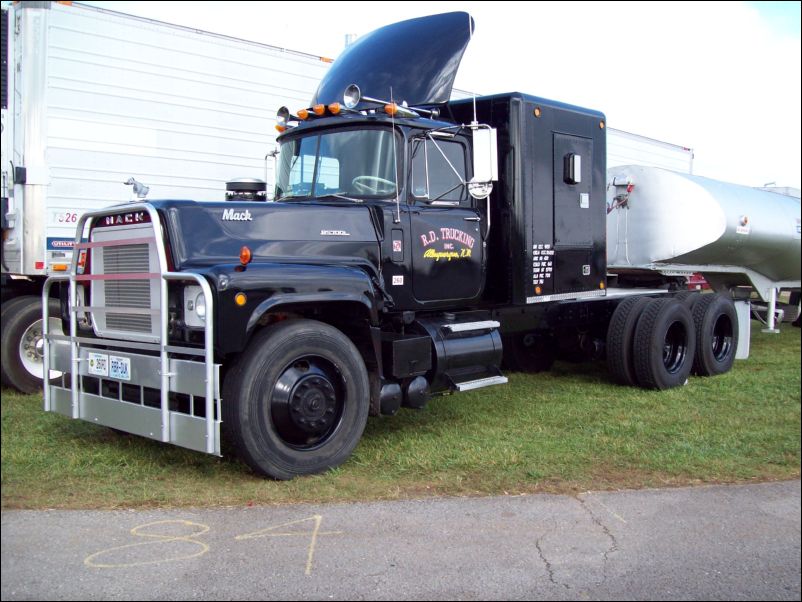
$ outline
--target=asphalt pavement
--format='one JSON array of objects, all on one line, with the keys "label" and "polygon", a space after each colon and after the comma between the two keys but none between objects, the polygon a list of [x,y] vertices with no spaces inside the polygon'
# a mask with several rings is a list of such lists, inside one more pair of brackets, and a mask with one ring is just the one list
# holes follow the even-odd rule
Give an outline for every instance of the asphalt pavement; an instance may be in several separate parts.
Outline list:
[{"label": "asphalt pavement", "polygon": [[2,511],[2,600],[62,600],[369,599],[501,599],[800,600],[800,480],[776,483],[558,495],[537,495],[318,505],[192,509],[95,511]]}]

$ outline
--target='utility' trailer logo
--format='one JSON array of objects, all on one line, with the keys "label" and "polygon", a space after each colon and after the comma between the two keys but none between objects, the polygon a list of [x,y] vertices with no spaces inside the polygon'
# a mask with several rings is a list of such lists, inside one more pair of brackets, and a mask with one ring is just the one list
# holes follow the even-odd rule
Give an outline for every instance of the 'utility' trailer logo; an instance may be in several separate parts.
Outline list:
[{"label": "'utility' trailer logo", "polygon": [[245,211],[239,212],[232,209],[225,209],[222,216],[222,220],[227,221],[252,221],[252,216],[249,210],[246,209]]}]

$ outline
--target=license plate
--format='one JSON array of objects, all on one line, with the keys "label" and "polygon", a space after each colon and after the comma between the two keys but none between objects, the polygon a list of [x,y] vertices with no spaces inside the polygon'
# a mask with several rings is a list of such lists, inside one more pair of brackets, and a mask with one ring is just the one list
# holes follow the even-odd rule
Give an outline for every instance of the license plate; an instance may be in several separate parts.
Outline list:
[{"label": "license plate", "polygon": [[90,352],[88,355],[88,370],[90,374],[100,376],[109,376],[109,359],[107,355],[103,354]]},{"label": "license plate", "polygon": [[127,381],[131,381],[131,362],[130,358],[115,356],[109,356],[109,377]]}]

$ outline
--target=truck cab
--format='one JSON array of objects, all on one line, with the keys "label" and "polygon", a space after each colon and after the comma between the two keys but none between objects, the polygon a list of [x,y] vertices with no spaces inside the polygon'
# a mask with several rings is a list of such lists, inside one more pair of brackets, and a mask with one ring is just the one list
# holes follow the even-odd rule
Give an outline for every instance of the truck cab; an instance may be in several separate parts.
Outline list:
[{"label": "truck cab", "polygon": [[[382,105],[377,113],[374,109],[305,121],[280,136],[281,149],[278,161],[275,200],[281,203],[340,205],[343,215],[353,207],[368,207],[376,229],[380,262],[377,266],[387,296],[387,307],[395,311],[411,311],[453,307],[455,303],[469,307],[478,303],[484,289],[485,268],[486,202],[472,196],[468,189],[472,174],[470,129],[429,118],[399,118],[386,114]],[[347,240],[352,235],[335,221],[322,225],[322,231],[333,240]]]}]

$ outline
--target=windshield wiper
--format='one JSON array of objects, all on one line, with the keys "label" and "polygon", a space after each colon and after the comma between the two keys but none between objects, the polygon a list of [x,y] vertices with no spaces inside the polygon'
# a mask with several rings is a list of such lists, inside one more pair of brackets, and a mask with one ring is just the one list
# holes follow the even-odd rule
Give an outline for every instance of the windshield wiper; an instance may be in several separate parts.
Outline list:
[{"label": "windshield wiper", "polygon": [[340,193],[325,193],[327,194],[315,195],[315,198],[320,199],[329,198],[331,197],[350,201],[358,203],[363,203],[365,199],[361,199],[347,196]]}]

